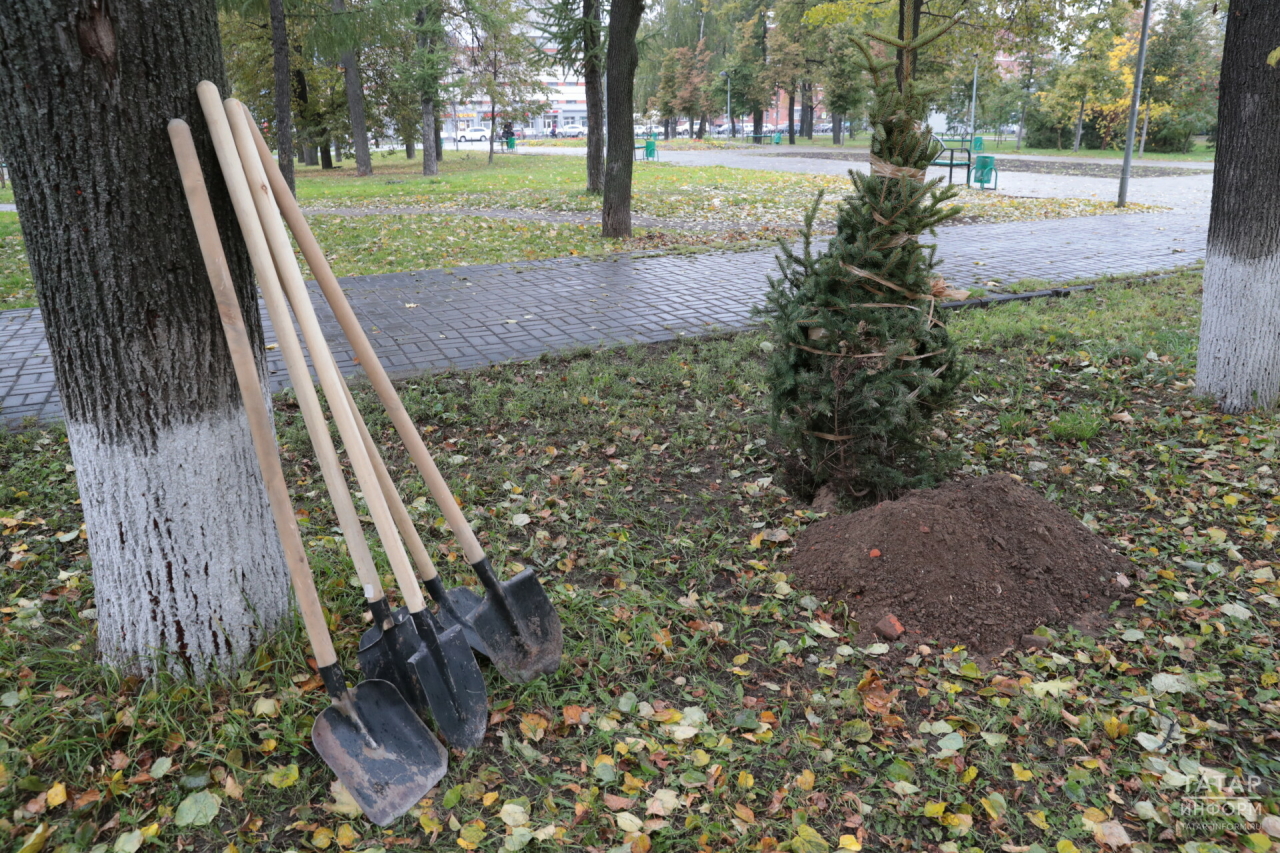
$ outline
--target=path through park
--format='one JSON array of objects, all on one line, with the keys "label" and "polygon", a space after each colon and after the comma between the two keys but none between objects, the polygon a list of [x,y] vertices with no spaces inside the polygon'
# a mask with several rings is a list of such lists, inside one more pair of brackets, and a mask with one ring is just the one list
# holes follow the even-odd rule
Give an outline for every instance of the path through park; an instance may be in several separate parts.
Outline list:
[{"label": "path through park", "polygon": [[[760,301],[777,252],[770,250],[658,256],[622,255],[600,260],[566,259],[352,277],[342,281],[384,362],[398,375],[527,358],[575,347],[648,342],[749,325],[751,308]],[[1208,212],[1197,205],[1177,212],[960,226],[940,229],[937,243],[942,275],[959,286],[1037,278],[1058,282],[1082,277],[1139,273],[1190,264],[1203,259]],[[56,421],[62,413],[39,309],[0,311],[0,423],[13,425],[27,418]],[[358,370],[330,312],[321,305],[319,311],[344,373]],[[269,351],[269,368],[275,390],[288,384],[279,350]]]}]

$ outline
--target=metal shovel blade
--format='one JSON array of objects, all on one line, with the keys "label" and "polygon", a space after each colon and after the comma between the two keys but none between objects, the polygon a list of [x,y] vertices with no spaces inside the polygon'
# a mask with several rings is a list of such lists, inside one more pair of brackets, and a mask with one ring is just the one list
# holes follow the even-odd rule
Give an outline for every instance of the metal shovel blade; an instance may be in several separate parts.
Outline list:
[{"label": "metal shovel blade", "polygon": [[391,613],[392,627],[386,632],[376,625],[368,629],[362,637],[358,652],[360,667],[367,678],[387,680],[392,683],[422,719],[434,718],[440,736],[453,747],[468,749],[482,744],[488,720],[487,694],[481,671],[460,628],[442,629],[427,610],[413,615],[402,607]]},{"label": "metal shovel blade", "polygon": [[446,774],[448,757],[445,749],[389,682],[367,679],[348,691],[315,719],[311,735],[316,750],[346,788],[370,820],[382,827],[390,824],[419,802]]},{"label": "metal shovel blade", "polygon": [[439,618],[447,628],[457,623],[449,611],[458,615],[472,648],[489,659],[505,678],[516,683],[525,683],[541,675],[555,672],[559,668],[563,646],[563,624],[532,569],[526,569],[507,581],[497,581],[486,559],[474,567],[485,583],[488,594],[482,597],[467,589],[456,587],[448,591],[449,607],[441,607]]}]

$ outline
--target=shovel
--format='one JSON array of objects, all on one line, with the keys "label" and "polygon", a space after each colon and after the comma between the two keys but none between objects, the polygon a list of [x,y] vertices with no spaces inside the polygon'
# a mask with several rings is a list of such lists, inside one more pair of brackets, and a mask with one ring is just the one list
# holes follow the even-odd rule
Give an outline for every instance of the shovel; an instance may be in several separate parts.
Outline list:
[{"label": "shovel", "polygon": [[[508,581],[500,581],[387,375],[284,180],[254,122],[246,119],[281,211],[341,327],[415,463],[484,588],[484,598],[465,588],[444,589],[433,567],[418,565],[429,594],[440,604],[440,621],[447,626],[461,626],[471,647],[489,659],[507,680],[523,683],[559,668],[563,644],[562,626],[558,615],[533,571],[527,568]],[[406,538],[411,543],[418,537]]]},{"label": "shovel", "polygon": [[[285,287],[291,289],[292,305],[313,356],[312,360],[331,406],[331,410],[408,608],[398,616],[389,613],[375,571],[366,571],[360,580],[376,622],[363,638],[358,656],[367,677],[391,681],[421,717],[432,716],[442,737],[455,747],[469,748],[482,742],[488,715],[483,677],[460,629],[440,627],[427,607],[381,494],[367,452],[344,394],[342,381],[321,332],[256,157],[242,162],[236,150],[235,132],[249,142],[242,109],[236,101],[230,121],[213,83],[202,82],[197,88],[244,237],[298,397],[323,464],[332,446],[319,403],[296,336],[278,271],[283,273]],[[325,475],[336,505],[350,500],[334,451]],[[364,539],[352,506],[353,529],[348,542]]]},{"label": "shovel", "polygon": [[258,378],[257,368],[213,215],[189,127],[179,118],[169,123],[169,132],[233,363],[267,493],[307,633],[320,673],[333,704],[318,715],[311,731],[312,744],[369,819],[382,827],[390,824],[419,802],[444,776],[447,770],[447,752],[389,682],[370,679],[348,689],[327,627],[289,498],[276,447],[273,427]]}]

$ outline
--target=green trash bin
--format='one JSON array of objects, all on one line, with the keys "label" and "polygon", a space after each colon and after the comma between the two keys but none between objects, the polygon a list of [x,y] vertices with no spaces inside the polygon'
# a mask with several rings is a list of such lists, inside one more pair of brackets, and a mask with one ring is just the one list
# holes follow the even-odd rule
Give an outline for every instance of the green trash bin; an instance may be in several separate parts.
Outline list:
[{"label": "green trash bin", "polygon": [[972,148],[974,152],[980,152],[984,150],[984,138],[974,136],[972,142]]},{"label": "green trash bin", "polygon": [[506,138],[506,147],[508,151],[514,151],[516,148],[516,138],[513,136]]},{"label": "green trash bin", "polygon": [[658,153],[656,145],[656,136],[652,139],[646,139],[644,152],[646,161],[650,160],[655,161],[658,159]]},{"label": "green trash bin", "polygon": [[[980,155],[975,158],[975,163],[972,175],[972,181],[983,189],[991,188],[998,189],[998,169],[994,156],[988,155]],[[988,184],[993,185],[988,188]]]},{"label": "green trash bin", "polygon": [[776,132],[773,136],[773,144],[778,145],[782,144],[782,132]]}]

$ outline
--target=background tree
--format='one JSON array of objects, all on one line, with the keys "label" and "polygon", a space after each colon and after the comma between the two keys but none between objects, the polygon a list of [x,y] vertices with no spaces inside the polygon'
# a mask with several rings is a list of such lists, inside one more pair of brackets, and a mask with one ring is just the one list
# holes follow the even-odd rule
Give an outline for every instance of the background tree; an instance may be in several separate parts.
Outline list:
[{"label": "background tree", "polygon": [[517,119],[532,111],[533,105],[544,103],[548,87],[538,78],[548,59],[524,30],[525,9],[514,0],[488,0],[482,5],[476,4],[464,9],[460,22],[466,34],[465,49],[459,51],[462,76],[458,82],[464,97],[479,92],[484,93],[490,101],[489,163],[493,163],[494,149],[499,133],[499,118]]},{"label": "background tree", "polygon": [[1269,0],[1232,0],[1227,16],[1218,117],[1218,138],[1204,279],[1203,308],[1197,369],[1197,390],[1230,413],[1275,407],[1280,391],[1280,204],[1280,168],[1280,67],[1267,63],[1280,31],[1280,5]]},{"label": "background tree", "polygon": [[925,171],[942,147],[922,122],[930,100],[912,79],[916,51],[940,37],[949,24],[918,36],[909,28],[905,39],[870,34],[883,44],[900,48],[900,58],[880,59],[861,41],[862,66],[874,83],[870,174],[850,173],[855,191],[838,210],[837,231],[826,251],[816,256],[811,252],[811,232],[817,201],[806,220],[803,251],[799,255],[782,242],[781,275],[771,279],[764,313],[770,321],[774,346],[767,371],[773,424],[782,441],[796,452],[803,475],[797,485],[804,491],[829,485],[838,495],[888,497],[901,490],[933,483],[942,467],[925,442],[930,420],[942,407],[967,372],[933,297],[946,291],[934,272],[934,247],[920,242],[923,235],[961,210],[945,204],[960,191],[938,179],[926,182]]},{"label": "background tree", "polygon": [[586,103],[587,193],[596,194],[603,192],[604,150],[604,130],[603,75],[606,47],[602,22],[601,0],[554,0],[539,10],[543,20],[539,28],[555,50],[555,63],[569,75],[582,76]]},{"label": "background tree", "polygon": [[106,663],[139,673],[163,668],[203,678],[235,669],[289,614],[288,577],[268,507],[236,382],[166,132],[168,119],[181,116],[193,126],[224,236],[226,253],[260,360],[263,354],[261,329],[247,256],[218,174],[194,87],[203,78],[224,84],[215,6],[208,2],[9,0],[0,5],[0,148],[6,152],[61,399],[88,533],[98,622],[98,651]]},{"label": "background tree", "polygon": [[615,0],[611,5],[606,62],[607,72],[607,144],[602,216],[602,234],[606,237],[631,237],[631,204],[634,151],[634,82],[638,62],[637,35],[644,9],[644,0]]}]

